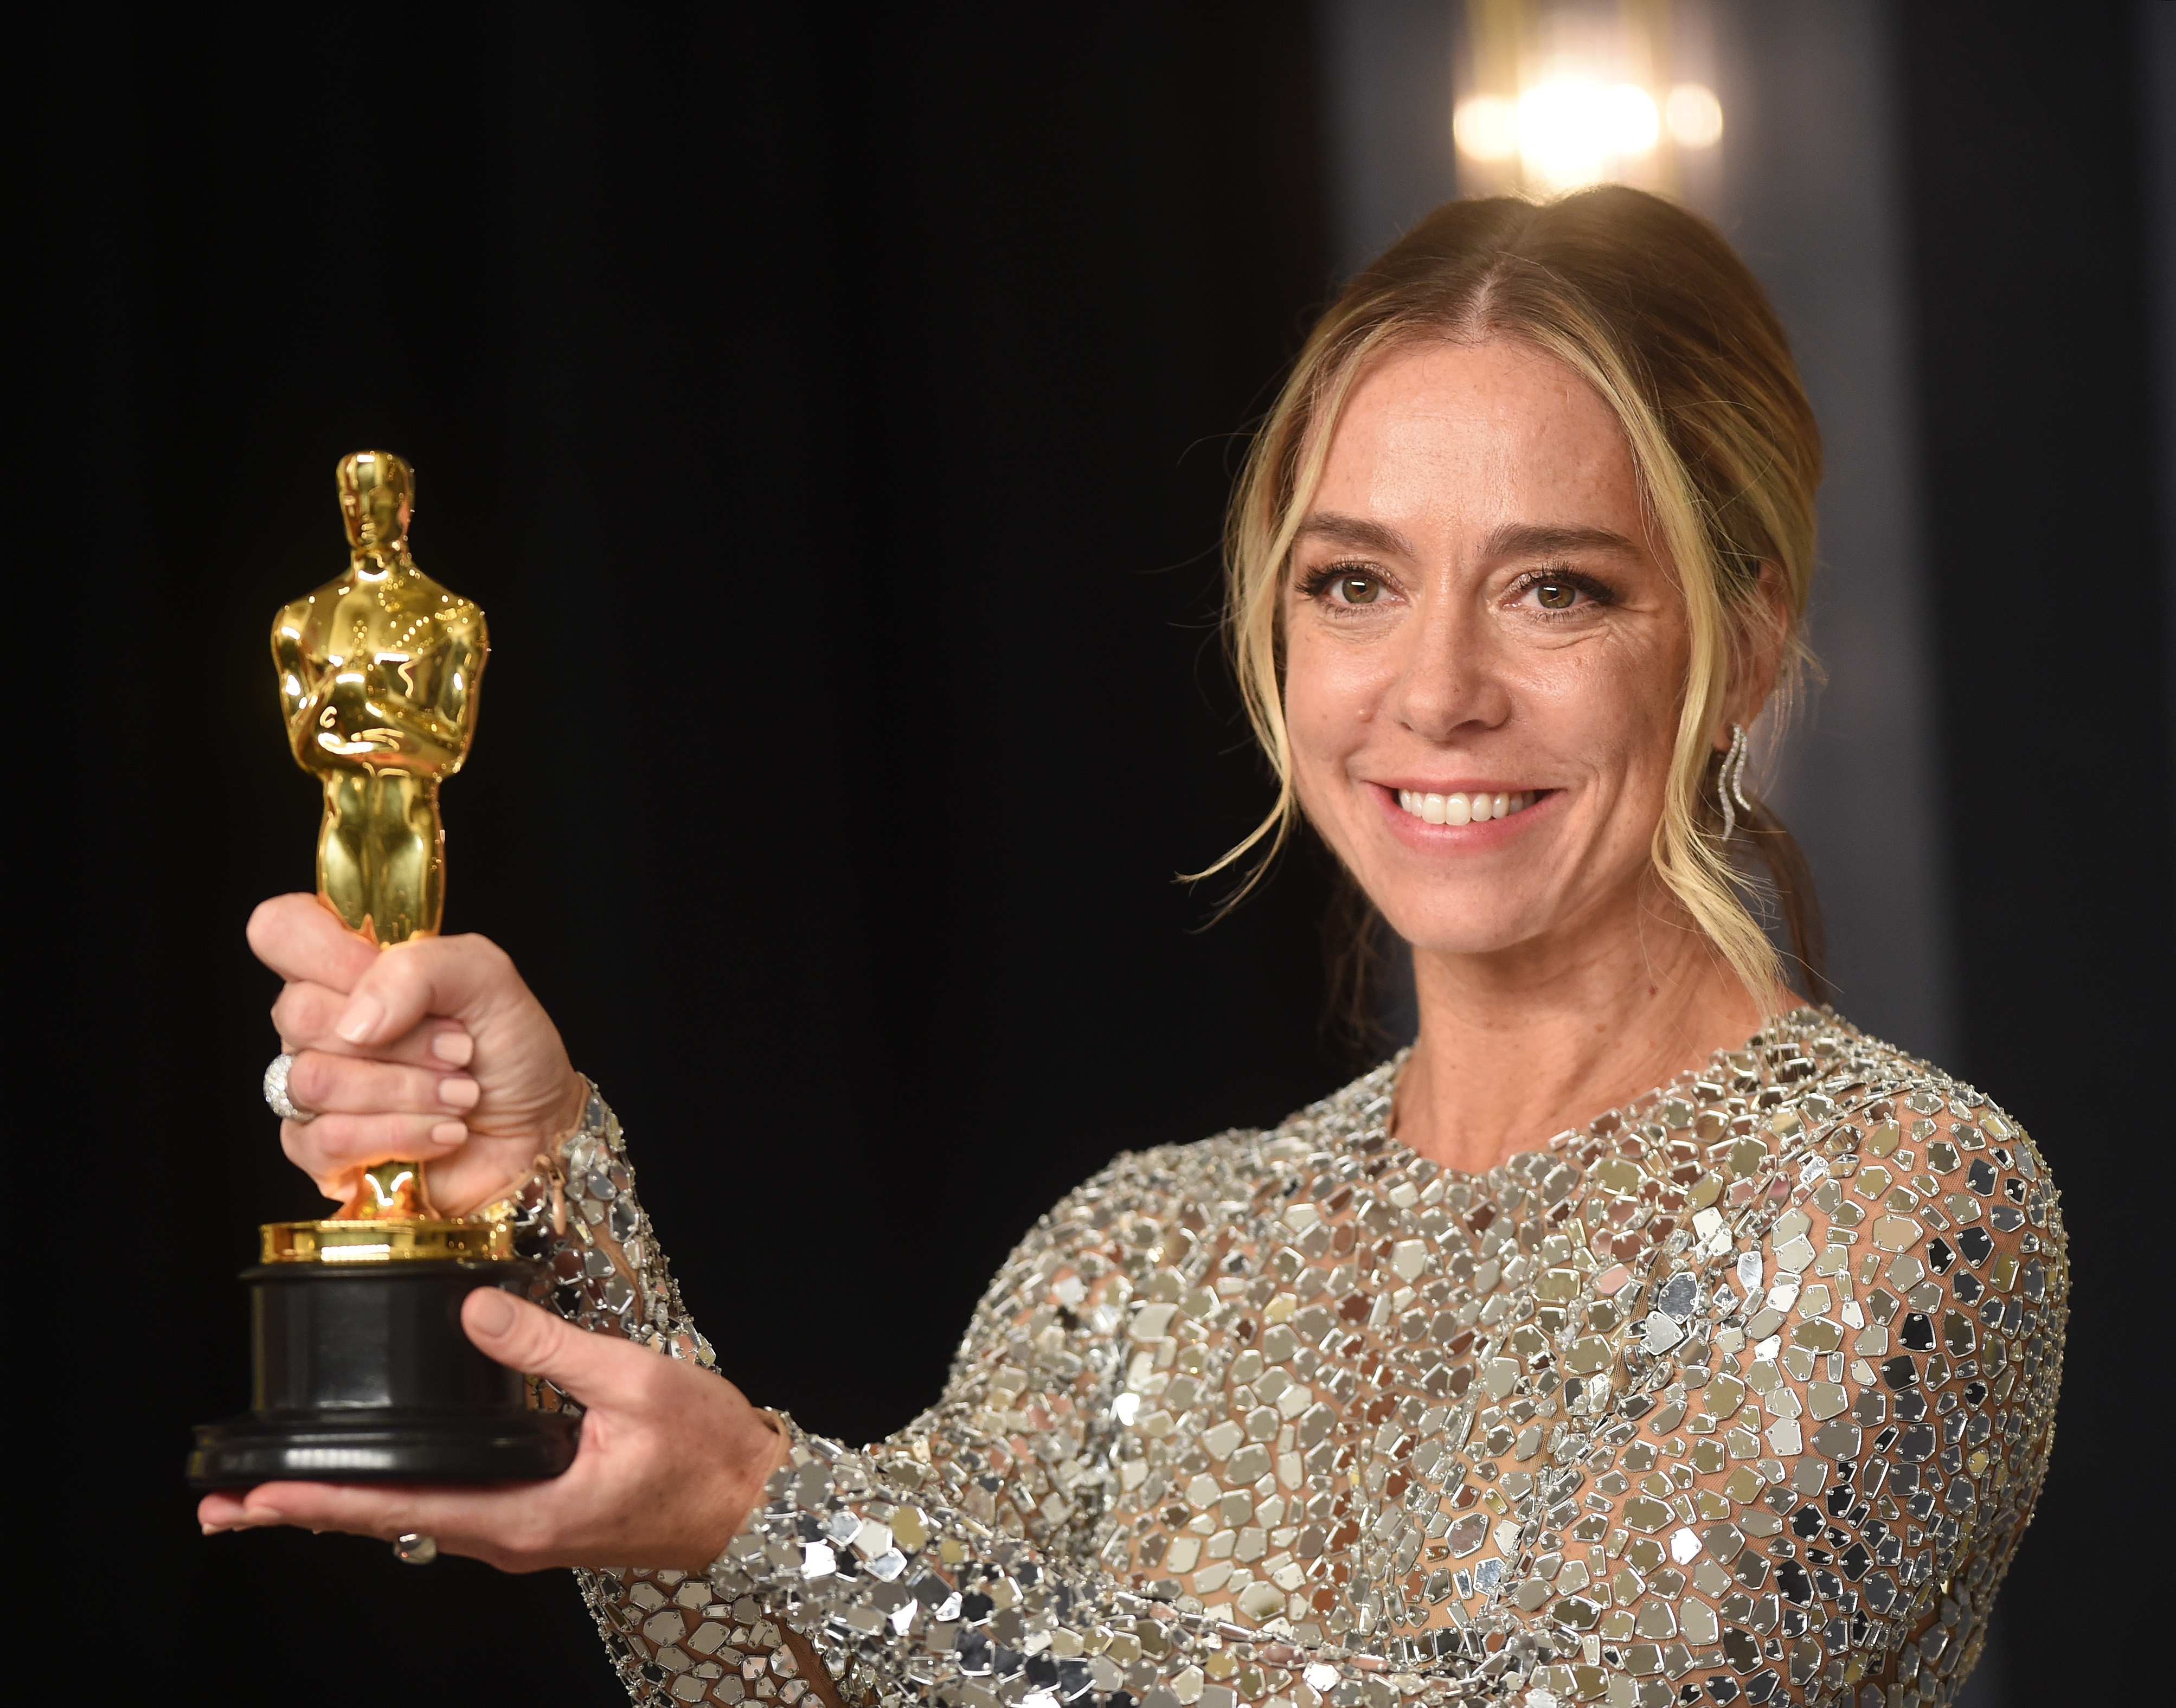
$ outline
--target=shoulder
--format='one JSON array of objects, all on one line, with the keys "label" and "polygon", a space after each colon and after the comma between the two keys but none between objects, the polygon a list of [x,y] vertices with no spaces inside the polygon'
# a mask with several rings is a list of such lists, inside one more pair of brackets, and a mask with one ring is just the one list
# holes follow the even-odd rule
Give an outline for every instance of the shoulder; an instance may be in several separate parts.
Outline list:
[{"label": "shoulder", "polygon": [[481,634],[486,628],[484,613],[480,607],[460,596],[443,595],[442,601],[432,612],[432,618],[446,633],[460,634]]},{"label": "shoulder", "polygon": [[1793,1203],[1835,1229],[1859,1231],[1858,1243],[1897,1254],[1919,1247],[1931,1236],[1947,1250],[1990,1254],[1997,1248],[2059,1260],[2066,1247],[2058,1194],[2047,1161],[2021,1123],[1986,1094],[1924,1060],[1868,1036],[1829,1014],[1807,1010],[1779,1041],[1789,1047],[1804,1042],[1809,1070],[1794,1086],[1786,1079],[1763,1137],[1794,1165],[1798,1179],[1786,1187]]},{"label": "shoulder", "polygon": [[1294,1112],[1273,1129],[1233,1129],[1195,1142],[1120,1154],[1107,1169],[1066,1202],[1071,1205],[1084,1194],[1183,1218],[1202,1230],[1218,1227],[1235,1237],[1258,1239],[1271,1237],[1273,1223],[1292,1194],[1347,1155],[1378,1152],[1390,1145],[1384,1129],[1401,1054],[1331,1094]]},{"label": "shoulder", "polygon": [[1197,1141],[1121,1152],[1102,1171],[1069,1194],[1042,1220],[1044,1227],[1079,1226],[1127,1213],[1194,1213],[1204,1220],[1246,1221],[1262,1210],[1272,1217],[1293,1186],[1304,1183],[1349,1147],[1382,1149],[1387,1143],[1384,1126],[1401,1054],[1331,1094],[1296,1112],[1272,1129],[1235,1128]]},{"label": "shoulder", "polygon": [[[2060,1199],[2044,1159],[2020,1123],[1982,1092],[1924,1061],[1865,1036],[1826,1011],[1803,1010],[1763,1036],[1744,1063],[1753,1118],[1732,1119],[1684,1167],[1690,1247],[1677,1262],[1737,1249],[1740,1288],[1770,1296],[1764,1311],[1749,1303],[1744,1342],[1752,1351],[1777,1335],[1809,1355],[1843,1351],[1843,1338],[1814,1321],[1831,1307],[1851,1335],[1844,1390],[1938,1389],[1968,1365],[1981,1377],[2005,1366],[2005,1340],[2038,1333],[2056,1370],[2070,1281]],[[2052,1382],[2039,1397],[2052,1406]]]},{"label": "shoulder", "polygon": [[[1252,1254],[1295,1237],[1278,1219],[1296,1192],[1334,1162],[1341,1147],[1378,1143],[1397,1063],[1393,1060],[1270,1129],[1233,1129],[1201,1140],[1122,1152],[1042,1215],[993,1281],[983,1303],[983,1312],[1017,1310],[1051,1298],[1087,1315],[1100,1303],[1120,1311],[1138,1297],[1242,1292],[1253,1278]],[[1224,1265],[1237,1253],[1246,1267]]]},{"label": "shoulder", "polygon": [[416,569],[401,596],[402,609],[419,615],[427,614],[449,632],[481,630],[484,623],[484,612],[476,603],[443,586],[422,570]]},{"label": "shoulder", "polygon": [[276,612],[271,626],[274,642],[300,637],[313,617],[329,608],[344,590],[342,583],[336,579],[284,605]]}]

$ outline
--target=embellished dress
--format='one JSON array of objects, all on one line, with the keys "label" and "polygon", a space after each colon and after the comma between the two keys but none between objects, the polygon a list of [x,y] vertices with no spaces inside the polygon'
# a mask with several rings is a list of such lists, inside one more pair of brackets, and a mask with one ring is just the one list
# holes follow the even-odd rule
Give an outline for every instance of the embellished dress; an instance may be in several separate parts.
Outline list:
[{"label": "embellished dress", "polygon": [[[1901,1705],[1950,1702],[1979,1652],[1989,1607],[2032,1513],[2052,1442],[2070,1277],[2058,1194],[2032,1142],[1985,1097],[1820,1009],[1803,1009],[1664,1088],[1480,1176],[1440,1169],[1388,1135],[1395,1060],[1276,1128],[1121,1156],[1041,1219],[988,1288],[937,1404],[886,1440],[860,1447],[808,1433],[784,1417],[791,1458],[708,1575],[623,1568],[580,1574],[607,1645],[636,1702],[794,1705],[813,1689],[857,1708],[1391,1708],[1417,1703]],[[553,1267],[564,1314],[709,1366],[715,1355],[688,1319],[642,1208],[617,1122],[596,1097],[567,1154],[568,1231],[555,1237],[542,1187],[525,1189],[525,1236]]]}]

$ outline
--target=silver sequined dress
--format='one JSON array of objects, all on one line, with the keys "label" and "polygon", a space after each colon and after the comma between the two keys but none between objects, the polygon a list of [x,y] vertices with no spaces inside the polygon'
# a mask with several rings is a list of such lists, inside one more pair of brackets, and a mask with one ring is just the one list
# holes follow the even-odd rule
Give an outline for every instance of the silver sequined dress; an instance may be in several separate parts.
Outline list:
[{"label": "silver sequined dress", "polygon": [[[795,1705],[811,1688],[786,1637],[797,1632],[850,1705],[924,1701],[963,1708],[1392,1708],[1401,1702],[1899,1704],[1950,1701],[1977,1654],[1987,1612],[2031,1514],[2051,1444],[2070,1281],[2059,1198],[2033,1144],[1982,1095],[1809,1008],[1651,1096],[1477,1178],[1439,1169],[1384,1134],[1395,1061],[1269,1130],[1121,1156],[1039,1221],[987,1292],[938,1403],[884,1442],[853,1448],[788,1428],[792,1459],[706,1578],[629,1567],[581,1575],[613,1658],[637,1702]],[[573,1225],[556,1241],[532,1188],[530,1227],[555,1267],[567,1314],[709,1364],[637,1201],[617,1124],[597,1099],[568,1156]]]}]

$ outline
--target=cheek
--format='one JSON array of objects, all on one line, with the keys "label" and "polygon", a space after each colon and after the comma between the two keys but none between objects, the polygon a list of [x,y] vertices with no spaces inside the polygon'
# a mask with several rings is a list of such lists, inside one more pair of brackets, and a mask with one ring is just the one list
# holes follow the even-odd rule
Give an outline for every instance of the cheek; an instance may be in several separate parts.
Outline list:
[{"label": "cheek", "polygon": [[1342,848],[1347,840],[1338,828],[1352,807],[1349,791],[1341,786],[1349,758],[1366,742],[1382,697],[1382,688],[1360,650],[1337,644],[1340,638],[1308,633],[1304,623],[1287,649],[1284,704],[1294,786],[1303,813],[1334,846]]},{"label": "cheek", "polygon": [[1526,699],[1534,719],[1549,730],[1548,744],[1567,756],[1576,755],[1585,769],[1624,791],[1658,795],[1669,767],[1679,710],[1675,685],[1683,680],[1684,661],[1670,657],[1667,645],[1647,648],[1614,644],[1573,653],[1537,671],[1526,684]]},{"label": "cheek", "polygon": [[1383,690],[1373,663],[1358,650],[1338,645],[1301,623],[1287,647],[1284,708],[1296,759],[1316,764],[1336,759],[1360,738],[1373,719]]}]

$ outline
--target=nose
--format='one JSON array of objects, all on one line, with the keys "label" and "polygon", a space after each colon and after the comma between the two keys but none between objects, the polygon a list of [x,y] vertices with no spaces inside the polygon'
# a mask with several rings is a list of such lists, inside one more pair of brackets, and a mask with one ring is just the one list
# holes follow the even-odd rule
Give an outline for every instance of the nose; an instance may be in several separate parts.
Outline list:
[{"label": "nose", "polygon": [[1503,660],[1488,627],[1473,613],[1458,608],[1461,601],[1439,600],[1423,608],[1417,621],[1406,624],[1400,637],[1402,651],[1396,676],[1384,699],[1386,715],[1431,744],[1448,743],[1461,733],[1499,729],[1511,715],[1514,700]]}]

